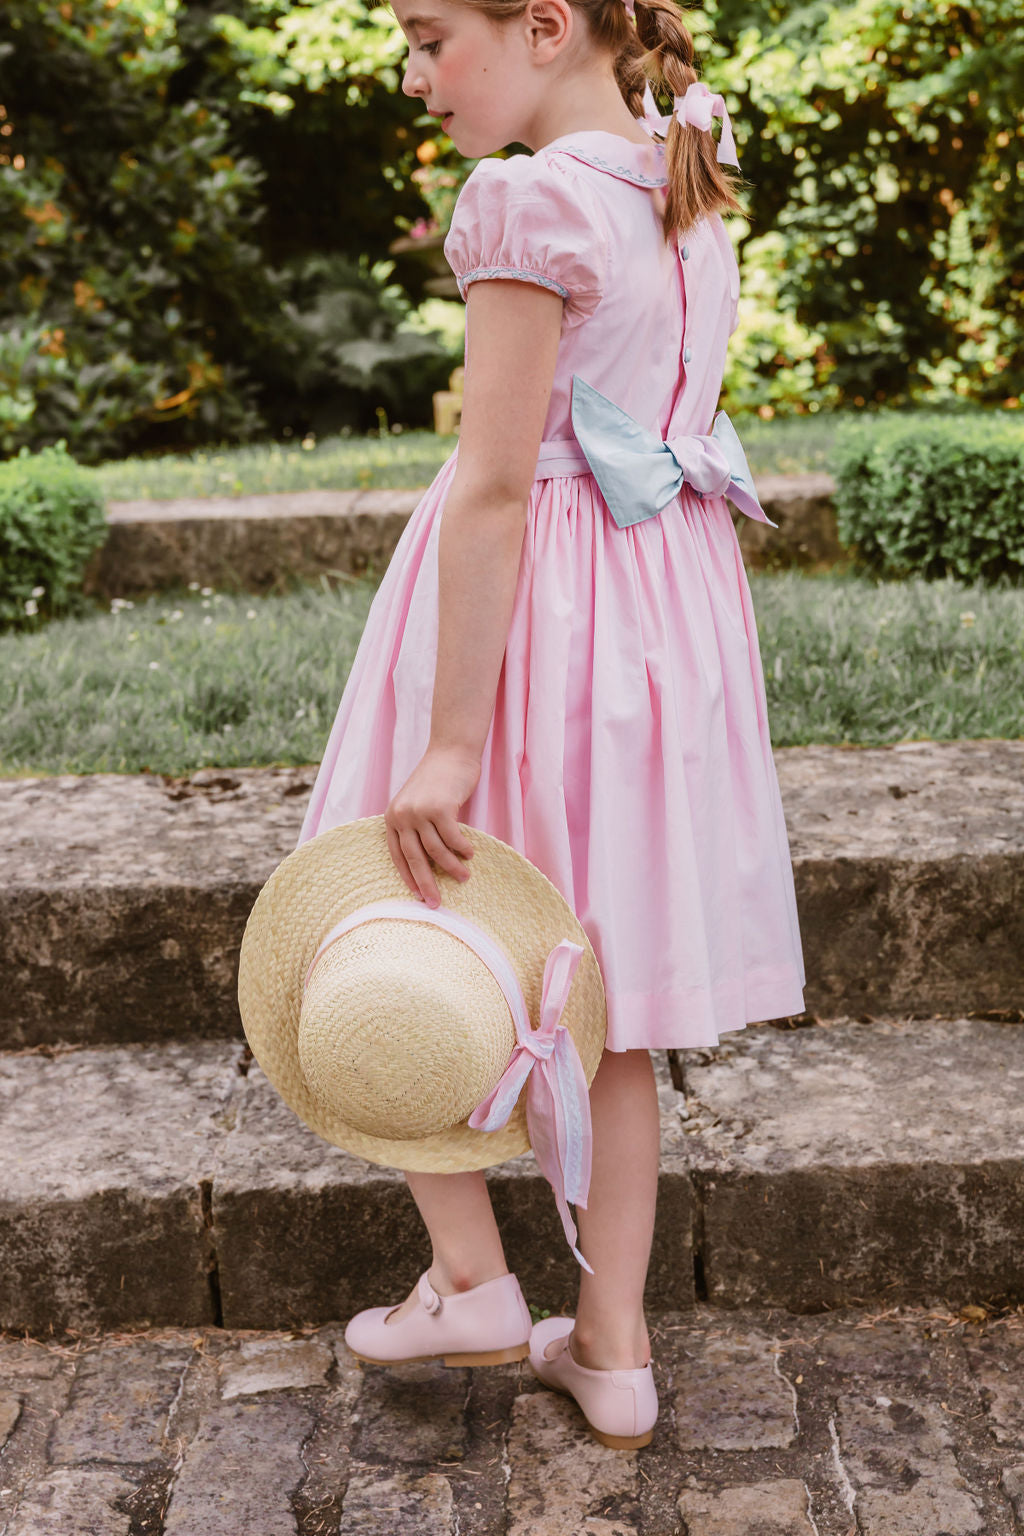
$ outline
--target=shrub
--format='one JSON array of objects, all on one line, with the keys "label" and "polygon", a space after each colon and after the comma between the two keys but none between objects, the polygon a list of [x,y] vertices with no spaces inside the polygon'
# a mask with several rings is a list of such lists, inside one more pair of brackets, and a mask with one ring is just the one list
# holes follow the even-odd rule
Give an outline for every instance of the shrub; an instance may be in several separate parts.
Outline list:
[{"label": "shrub", "polygon": [[1024,578],[1024,423],[1003,417],[959,417],[910,426],[897,420],[859,429],[836,453],[838,531],[842,542],[852,546],[861,566],[882,576],[899,577],[915,573],[931,578],[953,576],[966,581]]},{"label": "shrub", "polygon": [[298,260],[284,269],[290,295],[282,310],[299,340],[286,372],[280,374],[275,400],[267,406],[268,419],[275,433],[309,427],[322,437],[348,427],[366,431],[378,424],[381,416],[412,426],[432,424],[432,392],[447,387],[449,374],[463,359],[462,341],[413,325],[414,313],[404,290],[391,279],[395,263],[319,255]]},{"label": "shrub", "polygon": [[73,461],[63,441],[34,455],[23,449],[17,457],[0,465],[0,627],[29,624],[37,615],[47,617],[69,608],[72,593],[80,587],[88,558],[105,540],[107,527],[104,501],[92,478]]}]

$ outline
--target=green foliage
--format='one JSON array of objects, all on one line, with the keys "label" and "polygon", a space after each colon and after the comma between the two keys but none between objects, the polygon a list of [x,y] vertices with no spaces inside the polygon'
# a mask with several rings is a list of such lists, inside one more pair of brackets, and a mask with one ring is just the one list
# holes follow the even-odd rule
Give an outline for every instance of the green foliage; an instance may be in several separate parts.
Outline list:
[{"label": "green foliage", "polygon": [[32,0],[7,0],[0,15],[0,86],[4,133],[0,169],[0,218],[6,231],[0,259],[0,443],[4,452],[65,440],[82,461],[168,437],[192,442],[211,436],[249,437],[262,425],[245,365],[254,355],[279,345],[281,291],[252,234],[261,217],[258,164],[231,153],[227,119],[214,108],[190,97],[169,109],[169,84],[180,64],[170,14],[135,0],[109,8],[99,0],[57,7]]},{"label": "green foliage", "polygon": [[749,191],[751,261],[763,265],[765,236],[777,235],[770,268],[780,312],[823,342],[814,364],[814,394],[860,405],[929,396],[1016,403],[1024,392],[1024,103],[1024,39],[1019,0],[856,0],[837,6],[825,0],[711,0],[708,10],[716,41],[705,51],[706,75],[726,96],[736,121],[741,161]]},{"label": "green foliage", "polygon": [[[352,0],[1,0],[0,38],[0,456],[66,439],[78,460],[324,428],[344,417],[358,429],[384,413],[425,420],[430,381],[443,366],[391,324],[382,300],[365,343],[331,360],[327,337],[351,298],[332,296],[333,258],[383,260],[397,231],[442,232],[470,164],[400,90],[405,41],[387,6]],[[692,16],[709,82],[727,94],[749,187],[750,225],[734,220],[744,268],[743,308],[727,380],[729,407],[796,413],[817,407],[943,400],[1014,404],[1024,397],[1024,37],[1018,0],[711,0]],[[431,266],[403,248],[387,281],[418,300],[429,290]],[[306,263],[324,256],[321,290],[311,296]]]},{"label": "green foliage", "polygon": [[854,547],[859,561],[869,571],[892,578],[916,573],[929,578],[952,576],[960,579],[992,582],[1002,577],[1024,578],[1024,423],[1003,420],[959,418],[906,428],[897,421],[856,434],[840,452],[837,465],[837,513],[840,539]]},{"label": "green foliage", "polygon": [[292,298],[284,307],[302,341],[293,384],[304,405],[306,419],[319,435],[368,415],[359,402],[375,401],[377,418],[393,417],[406,424],[428,424],[432,417],[432,392],[445,387],[452,368],[462,361],[461,344],[454,346],[436,331],[412,329],[410,300],[400,286],[389,281],[395,264],[388,262],[370,263],[365,257],[358,264],[344,257],[316,256],[305,259],[293,273]]},{"label": "green foliage", "polygon": [[[402,159],[413,169],[412,103],[394,94],[397,26],[382,10],[370,21],[356,2],[294,7],[252,0],[178,5],[175,0],[4,1],[0,11],[0,215],[6,234],[0,253],[0,454],[65,440],[83,463],[125,452],[304,431],[302,379],[309,380],[308,327],[295,318],[311,302],[303,265],[310,252],[383,250],[402,211],[423,212],[417,187],[395,168]],[[372,424],[378,408],[403,411],[408,393],[396,378],[403,363],[411,363],[410,389],[437,358],[429,343],[382,337],[377,323],[369,338],[386,349],[354,361],[340,395],[352,426]]]},{"label": "green foliage", "polygon": [[32,456],[26,450],[0,466],[0,627],[34,627],[38,620],[68,609],[72,594],[79,589],[89,556],[106,541],[107,527],[104,500],[90,477],[78,468],[63,442]]}]

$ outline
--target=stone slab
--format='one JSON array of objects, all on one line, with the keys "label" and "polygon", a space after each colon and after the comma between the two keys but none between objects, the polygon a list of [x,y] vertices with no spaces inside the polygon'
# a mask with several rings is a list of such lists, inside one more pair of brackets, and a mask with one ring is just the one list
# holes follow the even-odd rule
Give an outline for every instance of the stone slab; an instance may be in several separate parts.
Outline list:
[{"label": "stone slab", "polygon": [[750,569],[769,570],[794,567],[809,570],[827,569],[847,557],[839,538],[834,504],[835,482],[825,472],[790,476],[756,476],[758,496],[769,518],[778,525],[776,529],[734,513],[737,535],[744,562]]},{"label": "stone slab", "polygon": [[131,1516],[123,1503],[133,1492],[131,1483],[118,1471],[108,1468],[56,1468],[29,1486],[5,1532],[5,1536],[130,1536]]},{"label": "stone slab", "polygon": [[[902,1536],[1019,1535],[1014,1513],[1024,1478],[1020,1450],[995,1440],[988,1396],[970,1362],[978,1347],[994,1370],[1016,1371],[1024,1341],[1024,1315],[1010,1313],[975,1324],[934,1308],[887,1308],[884,1314],[846,1309],[808,1317],[763,1310],[728,1312],[701,1305],[687,1313],[651,1313],[655,1376],[663,1408],[651,1445],[634,1454],[611,1451],[592,1440],[574,1403],[542,1388],[524,1364],[468,1371],[426,1366],[392,1372],[355,1366],[340,1342],[340,1328],[258,1335],[208,1327],[140,1332],[127,1345],[124,1333],[45,1342],[64,1379],[22,1374],[37,1369],[26,1340],[0,1337],[0,1381],[16,1377],[26,1408],[0,1459],[0,1530],[20,1536],[240,1536],[661,1536]],[[175,1359],[189,1357],[167,1435],[163,1394],[138,1402],[138,1444],[159,1450],[145,1463],[57,1466],[51,1460],[64,1420],[89,1393],[73,1378],[107,1382],[107,1401],[115,1401],[119,1371],[128,1397],[138,1380],[138,1362],[162,1350]],[[786,1445],[727,1444],[747,1406],[750,1379],[733,1372],[706,1402],[707,1444],[682,1451],[674,1425],[674,1407],[705,1347],[721,1346],[723,1360],[765,1359],[770,1345],[795,1395],[798,1432]],[[290,1344],[333,1347],[338,1361],[316,1384],[269,1386],[257,1396],[223,1403],[218,1391],[245,1350],[257,1345],[263,1359]]]},{"label": "stone slab", "polygon": [[173,1484],[164,1524],[165,1536],[238,1536],[296,1536],[297,1528],[293,1502],[308,1472],[301,1449],[314,1430],[315,1414],[312,1406],[296,1398],[282,1395],[271,1401],[225,1403],[202,1418]]},{"label": "stone slab", "polygon": [[812,1310],[875,1298],[922,1300],[937,1296],[965,1302],[1024,1299],[1024,1273],[1020,1261],[1020,1222],[1024,1199],[1020,1106],[1024,1083],[1024,1027],[976,1020],[876,1021],[869,1025],[846,1022],[794,1031],[756,1030],[737,1032],[712,1051],[690,1051],[683,1056],[689,1153],[701,1214],[701,1259],[709,1298],[728,1307],[753,1302]]},{"label": "stone slab", "polygon": [[803,1483],[793,1479],[778,1478],[770,1481],[738,1485],[715,1491],[686,1491],[680,1497],[678,1507],[684,1521],[686,1536],[817,1536],[809,1517],[807,1489]]},{"label": "stone slab", "polygon": [[674,1420],[679,1447],[684,1453],[699,1449],[730,1451],[788,1447],[797,1435],[796,1392],[779,1367],[779,1345],[773,1337],[732,1328],[727,1334],[687,1341],[685,1378],[674,1396]]},{"label": "stone slab", "polygon": [[908,742],[885,748],[788,747],[775,753],[792,850],[808,981],[806,998],[809,1011],[825,1017],[843,1014],[954,1014],[986,1010],[1020,1010],[1024,996],[1024,741]]},{"label": "stone slab", "polygon": [[509,1536],[561,1536],[572,1531],[594,1536],[637,1536],[639,1516],[637,1453],[612,1450],[593,1439],[575,1402],[548,1391],[520,1395],[513,1404],[507,1452]]},{"label": "stone slab", "polygon": [[8,1048],[51,1041],[165,1040],[193,1034],[227,1035],[240,1033],[236,994],[238,951],[248,914],[265,879],[295,845],[314,771],[266,769],[241,771],[203,770],[182,781],[155,775],[98,775],[0,781],[0,966],[6,982],[0,1008],[0,1043]]},{"label": "stone slab", "polygon": [[921,1532],[941,1532],[943,1536],[975,1536],[986,1529],[979,1501],[964,1487],[947,1414],[935,1402],[882,1397],[869,1401],[846,1394],[838,1400],[838,1428],[843,1464],[857,1491],[854,1508],[862,1536],[921,1536]]},{"label": "stone slab", "polygon": [[[240,1030],[234,984],[244,923],[262,883],[297,841],[314,769],[205,770],[178,781],[155,775],[0,780],[0,965],[6,982],[0,1006],[0,1045],[176,1038],[188,1034],[227,1035]],[[780,749],[776,759],[791,841],[808,979],[806,1007],[818,1016],[1020,1009],[1024,942],[1024,742],[982,741],[855,749],[817,747]]]},{"label": "stone slab", "polygon": [[320,1386],[334,1362],[333,1352],[325,1341],[313,1339],[286,1340],[257,1338],[243,1341],[235,1355],[224,1358],[221,1363],[221,1396],[224,1400],[286,1389],[297,1389]]},{"label": "stone slab", "polygon": [[[225,1324],[232,1327],[261,1327],[322,1322],[379,1302],[382,1285],[397,1302],[408,1292],[430,1260],[429,1245],[403,1176],[395,1170],[376,1167],[323,1142],[289,1110],[256,1066],[252,1066],[240,1094],[235,1119],[220,1154],[212,1193],[213,1235],[219,1261],[219,1286]],[[529,1301],[552,1310],[573,1300],[577,1269],[565,1242],[551,1192],[529,1154],[487,1174],[505,1246]],[[694,1211],[689,1174],[682,1159],[683,1136],[663,1058],[658,1063],[663,1109],[663,1157],[655,1247],[648,1290],[652,1306],[686,1306],[694,1298],[691,1241]]]},{"label": "stone slab", "polygon": [[209,1279],[213,1261],[202,1188],[211,1178],[215,1149],[223,1134],[238,1076],[239,1047],[231,1042],[196,1042],[158,1047],[134,1047],[0,1056],[0,1328],[37,1330],[68,1325],[86,1328],[138,1321],[196,1323],[213,1320],[214,1303]]},{"label": "stone slab", "polygon": [[[264,592],[279,590],[294,579],[315,580],[321,576],[383,574],[407,522],[425,492],[416,488],[336,491],[318,490],[226,497],[122,501],[108,504],[108,539],[91,561],[84,580],[87,593],[123,597],[185,586],[191,581],[226,589]],[[829,475],[817,473],[797,476],[758,476],[759,496],[776,529],[737,516],[737,532],[745,561],[753,568],[824,568],[842,557],[833,505],[835,486]]]},{"label": "stone slab", "polygon": [[104,545],[91,560],[85,576],[85,591],[97,596],[131,596],[199,583],[225,590],[261,592],[283,590],[297,578],[312,581],[323,575],[383,575],[404,528],[423,493],[419,490],[313,491],[237,497],[111,503],[108,508],[109,533]]},{"label": "stone slab", "polygon": [[[1018,1107],[1024,1078],[1024,1027],[974,1020],[927,1020],[738,1031],[715,1050],[684,1053],[685,1100],[672,1089],[663,1054],[656,1055],[662,1107],[662,1166],[648,1299],[652,1308],[690,1307],[700,1286],[719,1305],[771,1304],[804,1311],[875,1300],[1024,1301],[1018,1242],[1024,1178]],[[231,1041],[0,1055],[0,1305],[0,1325],[16,1328],[223,1320],[230,1327],[302,1326],[345,1318],[355,1309],[404,1296],[429,1260],[429,1246],[401,1173],[364,1162],[318,1139],[289,1109]],[[549,1188],[528,1155],[487,1173],[506,1248],[530,1302],[555,1312],[572,1307],[578,1281]],[[732,1375],[746,1382],[747,1434],[760,1413],[763,1444],[787,1442],[787,1390],[765,1341],[750,1340],[744,1357],[692,1365],[708,1393]],[[273,1361],[235,1361],[237,1391],[260,1391],[261,1372],[295,1371],[295,1388],[327,1366],[323,1351],[285,1351]],[[1019,1427],[981,1356],[976,1366],[1008,1435]]]},{"label": "stone slab", "polygon": [[379,1468],[361,1467],[356,1470],[350,1479],[342,1506],[343,1530],[355,1536],[460,1536],[449,1479],[442,1474],[431,1472],[420,1474]]},{"label": "stone slab", "polygon": [[56,1425],[50,1444],[51,1460],[56,1464],[110,1463],[139,1464],[161,1459],[168,1417],[180,1391],[192,1351],[180,1341],[126,1339],[120,1349],[90,1352],[79,1362],[68,1407]]},{"label": "stone slab", "polygon": [[16,1426],[21,1414],[22,1404],[22,1397],[10,1391],[0,1391],[0,1450],[2,1450],[12,1432]]}]

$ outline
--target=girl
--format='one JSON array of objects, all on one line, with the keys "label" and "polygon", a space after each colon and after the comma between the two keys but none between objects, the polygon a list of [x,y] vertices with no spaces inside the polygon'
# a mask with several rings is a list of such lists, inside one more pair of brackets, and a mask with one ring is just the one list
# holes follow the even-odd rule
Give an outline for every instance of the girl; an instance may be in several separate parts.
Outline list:
[{"label": "girl", "polygon": [[[459,821],[492,833],[525,854],[563,892],[592,940],[607,990],[608,1044],[591,1091],[595,1155],[588,1210],[580,1210],[581,1245],[594,1271],[582,1274],[576,1319],[549,1319],[534,1329],[530,1360],[541,1379],[577,1397],[593,1430],[646,1444],[657,1412],[643,1304],[659,1167],[659,1117],[650,1049],[709,1045],[748,1022],[802,1011],[803,971],[788,845],[772,757],[754,615],[725,491],[750,515],[763,518],[727,418],[712,424],[738,298],[738,267],[720,215],[739,206],[720,162],[734,157],[725,105],[696,81],[691,40],[674,1],[560,0],[393,0],[411,49],[402,89],[423,101],[464,156],[478,158],[517,143],[534,154],[481,160],[460,195],[445,250],[467,304],[466,379],[460,443],[415,510],[374,600],[299,838],[384,811],[390,852],[407,888],[434,908],[440,900],[434,868],[467,880],[471,850]],[[394,1341],[388,1358],[407,1359],[423,1309],[509,1276],[482,1173],[406,1176],[432,1242],[430,1280],[377,1322]],[[658,117],[649,79],[674,98],[672,117]]]}]

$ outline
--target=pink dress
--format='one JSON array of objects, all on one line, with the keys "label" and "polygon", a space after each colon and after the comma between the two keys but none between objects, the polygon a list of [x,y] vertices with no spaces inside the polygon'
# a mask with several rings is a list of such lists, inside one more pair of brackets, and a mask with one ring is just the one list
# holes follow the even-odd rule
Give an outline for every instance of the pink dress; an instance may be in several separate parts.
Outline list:
[{"label": "pink dress", "polygon": [[[686,484],[658,514],[619,528],[591,473],[557,473],[557,449],[550,449],[530,497],[513,613],[478,785],[459,817],[509,843],[541,869],[568,899],[592,941],[606,986],[610,1050],[714,1045],[722,1032],[802,1011],[804,975],[788,842],[772,755],[754,614],[731,515],[723,496],[700,496]],[[572,377],[575,373],[658,437],[710,432],[738,299],[738,270],[728,235],[717,214],[666,244],[651,189],[665,185],[663,148],[586,130],[557,139],[534,155],[479,162],[459,196],[445,250],[463,293],[472,281],[509,278],[540,283],[564,297],[562,334],[544,439],[569,441]],[[438,623],[438,532],[458,453],[445,463],[416,507],[375,596],[309,803],[299,842],[352,819],[381,813],[418,763],[429,737]]]}]

